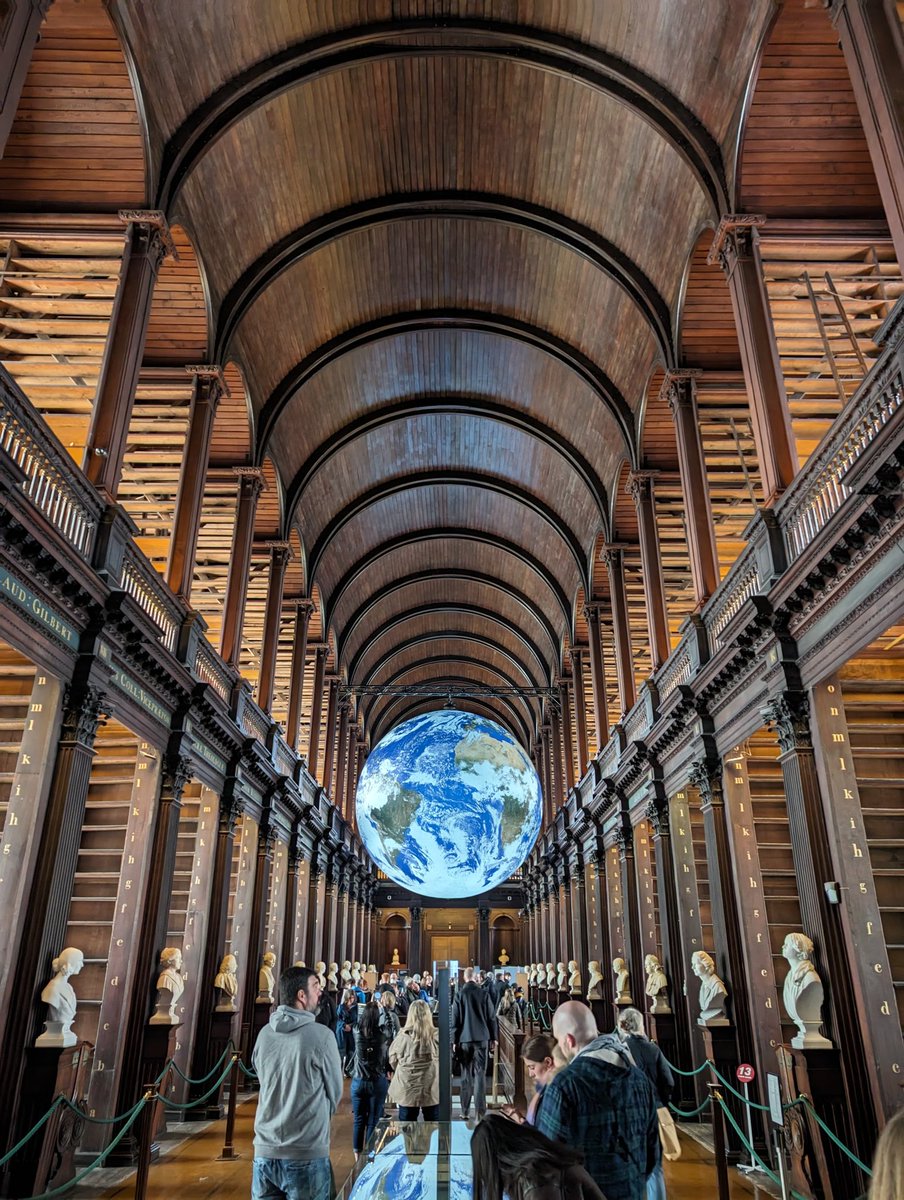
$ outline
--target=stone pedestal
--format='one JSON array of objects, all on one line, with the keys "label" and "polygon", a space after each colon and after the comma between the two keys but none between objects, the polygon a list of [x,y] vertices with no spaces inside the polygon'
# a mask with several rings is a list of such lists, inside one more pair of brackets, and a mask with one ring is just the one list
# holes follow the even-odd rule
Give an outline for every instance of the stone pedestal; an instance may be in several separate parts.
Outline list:
[{"label": "stone pedestal", "polygon": [[[721,1075],[735,1086],[734,1074],[739,1062],[735,1028],[730,1025],[703,1027],[703,1035],[706,1057],[714,1063]],[[728,1162],[734,1164],[742,1160],[743,1148],[731,1125],[724,1120]],[[740,1128],[746,1129],[746,1121],[742,1102],[736,1098],[723,1087],[722,1091],[726,1104],[731,1111]]]},{"label": "stone pedestal", "polygon": [[[821,1119],[848,1145],[856,1149],[851,1120],[850,1102],[845,1092],[840,1052],[836,1049],[806,1050],[792,1047],[791,1054],[794,1066],[794,1083],[798,1094],[803,1093],[810,1097]],[[808,1116],[808,1125],[823,1194],[827,1198],[861,1195],[868,1183],[847,1156],[823,1133],[813,1118]]]},{"label": "stone pedestal", "polygon": [[[178,1025],[148,1024],[145,1029],[141,1055],[140,1086],[151,1083],[160,1076],[167,1062],[175,1056]],[[131,1166],[137,1162],[139,1130],[140,1122],[136,1122],[128,1133],[106,1160],[106,1166]],[[165,1106],[158,1102],[153,1119],[151,1143],[151,1161],[155,1162],[159,1157],[159,1137],[166,1129],[166,1119]],[[165,1088],[164,1095],[168,1095],[173,1080],[164,1080]],[[140,1093],[131,1098],[130,1103],[136,1103]]]},{"label": "stone pedestal", "polygon": [[[235,1033],[238,1013],[232,1012],[224,1012],[214,1011],[212,1015],[208,1048],[202,1075],[210,1071],[215,1063],[220,1060],[230,1041],[236,1043]],[[197,1119],[219,1120],[224,1114],[224,1107],[222,1101],[223,1085],[208,1100],[206,1105],[192,1111],[197,1114]],[[209,1090],[213,1080],[208,1080],[202,1085],[197,1085],[192,1088],[192,1098],[196,1098]]]},{"label": "stone pedestal", "polygon": [[[63,1094],[74,1104],[84,1109],[94,1053],[93,1045],[83,1042],[69,1048],[37,1047],[27,1050],[15,1139],[19,1140],[48,1109],[57,1095]],[[67,1107],[61,1107],[54,1113],[41,1132],[30,1140],[8,1165],[4,1195],[16,1197],[28,1196],[61,1186],[73,1178],[76,1172],[75,1156],[83,1130],[83,1121]]]}]

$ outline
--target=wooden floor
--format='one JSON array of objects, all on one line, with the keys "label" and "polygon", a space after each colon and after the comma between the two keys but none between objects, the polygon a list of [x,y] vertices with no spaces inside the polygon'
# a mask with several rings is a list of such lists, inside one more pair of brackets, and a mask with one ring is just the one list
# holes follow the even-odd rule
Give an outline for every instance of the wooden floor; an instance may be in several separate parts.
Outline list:
[{"label": "wooden floor", "polygon": [[[152,1166],[147,1200],[246,1200],[250,1195],[253,1119],[257,1101],[250,1099],[239,1105],[236,1122],[236,1149],[243,1157],[233,1162],[216,1161],[222,1147],[224,1122],[214,1123],[167,1152]],[[683,1158],[675,1163],[667,1163],[665,1170],[669,1200],[709,1200],[717,1195],[712,1155],[687,1135],[682,1134]],[[349,1086],[346,1082],[345,1096],[332,1122],[332,1161],[337,1185],[344,1181],[353,1166]],[[70,1194],[78,1200],[134,1200],[134,1174],[111,1187],[97,1174]],[[732,1200],[766,1199],[778,1193],[754,1185],[732,1169]]]}]

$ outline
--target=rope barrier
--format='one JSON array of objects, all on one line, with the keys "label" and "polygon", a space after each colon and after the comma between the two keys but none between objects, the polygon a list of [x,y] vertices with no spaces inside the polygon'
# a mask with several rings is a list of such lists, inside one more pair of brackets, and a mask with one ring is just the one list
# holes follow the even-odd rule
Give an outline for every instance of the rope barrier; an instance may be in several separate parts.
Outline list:
[{"label": "rope barrier", "polygon": [[683,1071],[672,1063],[662,1055],[668,1066],[677,1074],[686,1077],[692,1077],[697,1075],[708,1068],[711,1065],[707,1059],[699,1066],[690,1071]]},{"label": "rope barrier", "polygon": [[[781,1180],[760,1157],[745,1136],[730,1110],[723,1100],[717,1096],[716,1098],[725,1116],[731,1125],[744,1148],[751,1157],[751,1161],[754,1161],[775,1185],[780,1186]],[[807,1200],[802,1194],[792,1189],[791,1196],[794,1200]]]},{"label": "rope barrier", "polygon": [[254,1070],[245,1066],[244,1062],[238,1061],[239,1068],[246,1077],[250,1079],[257,1079],[258,1077]]},{"label": "rope barrier", "polygon": [[692,1111],[688,1111],[681,1109],[670,1103],[668,1106],[670,1111],[681,1119],[689,1120],[697,1116],[710,1106],[708,1097],[702,1104]]},{"label": "rope barrier", "polygon": [[[175,1060],[173,1058],[168,1065],[186,1084],[193,1086],[199,1086],[207,1082],[220,1068],[227,1056],[231,1056],[235,1049],[232,1039],[229,1039],[226,1048],[223,1053],[208,1073],[197,1079],[191,1078],[182,1072]],[[155,1083],[159,1083],[163,1076],[159,1076]]]},{"label": "rope barrier", "polygon": [[43,1127],[63,1101],[65,1097],[58,1095],[48,1110],[31,1129],[23,1137],[18,1143],[0,1159],[0,1167],[4,1166],[30,1139],[37,1132]]},{"label": "rope barrier", "polygon": [[801,1095],[793,1104],[801,1103],[805,1106],[826,1134],[849,1158],[867,1177],[872,1177],[872,1172],[837,1136],[822,1119],[816,1111],[808,1097]]},{"label": "rope barrier", "polygon": [[54,1197],[60,1196],[72,1188],[76,1186],[94,1170],[98,1168],[123,1139],[138,1118],[145,1104],[159,1099],[159,1093],[153,1092],[145,1095],[139,1100],[131,1111],[127,1122],[107,1148],[90,1164],[81,1171],[71,1180],[54,1189],[41,1194],[33,1200],[50,1200]]},{"label": "rope barrier", "polygon": [[730,1093],[749,1107],[756,1110],[766,1112],[770,1111],[769,1106],[760,1104],[751,1100],[738,1091],[722,1076],[713,1063],[707,1060],[710,1067],[713,1073],[726,1088]]},{"label": "rope barrier", "polygon": [[207,1092],[202,1096],[193,1101],[182,1103],[171,1100],[161,1096],[160,1099],[163,1100],[167,1108],[182,1111],[186,1111],[199,1106],[207,1101],[210,1097],[214,1095],[225,1080],[232,1068],[232,1060],[226,1065],[225,1069],[217,1080]]}]

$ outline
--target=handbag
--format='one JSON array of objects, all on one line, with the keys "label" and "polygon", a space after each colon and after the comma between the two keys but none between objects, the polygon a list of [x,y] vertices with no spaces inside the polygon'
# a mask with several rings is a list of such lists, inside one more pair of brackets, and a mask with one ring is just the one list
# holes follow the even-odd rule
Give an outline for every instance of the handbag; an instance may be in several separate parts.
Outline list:
[{"label": "handbag", "polygon": [[675,1123],[669,1109],[665,1106],[661,1106],[656,1109],[659,1123],[659,1129],[660,1141],[664,1158],[669,1161],[675,1161],[681,1157],[681,1146]]}]

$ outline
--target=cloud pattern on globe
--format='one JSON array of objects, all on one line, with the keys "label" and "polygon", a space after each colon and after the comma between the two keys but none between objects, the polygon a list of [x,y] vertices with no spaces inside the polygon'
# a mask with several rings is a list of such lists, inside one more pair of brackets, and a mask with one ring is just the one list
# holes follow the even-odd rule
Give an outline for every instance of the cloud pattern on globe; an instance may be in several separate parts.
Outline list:
[{"label": "cloud pattern on globe", "polygon": [[391,880],[423,896],[458,900],[478,895],[502,882],[523,864],[534,844],[541,825],[542,797],[539,778],[526,752],[501,725],[467,712],[444,710],[418,716],[395,727],[370,753],[357,786],[356,804],[359,833],[374,861]]}]

